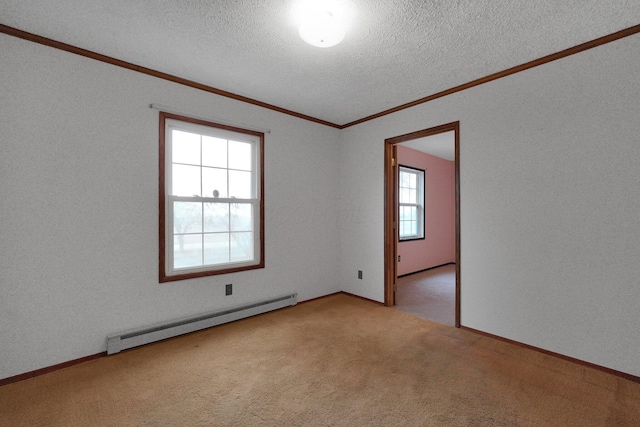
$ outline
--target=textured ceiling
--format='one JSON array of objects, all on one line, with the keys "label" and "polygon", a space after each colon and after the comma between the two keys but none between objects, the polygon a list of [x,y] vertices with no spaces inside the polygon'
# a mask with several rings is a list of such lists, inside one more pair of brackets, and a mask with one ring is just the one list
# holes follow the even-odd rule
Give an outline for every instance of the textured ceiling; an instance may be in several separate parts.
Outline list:
[{"label": "textured ceiling", "polygon": [[337,124],[344,124],[623,29],[640,24],[640,0],[339,0],[351,18],[345,41],[335,47],[324,49],[307,45],[298,36],[291,11],[297,0],[38,0],[0,0],[0,23],[12,27],[241,95]]}]

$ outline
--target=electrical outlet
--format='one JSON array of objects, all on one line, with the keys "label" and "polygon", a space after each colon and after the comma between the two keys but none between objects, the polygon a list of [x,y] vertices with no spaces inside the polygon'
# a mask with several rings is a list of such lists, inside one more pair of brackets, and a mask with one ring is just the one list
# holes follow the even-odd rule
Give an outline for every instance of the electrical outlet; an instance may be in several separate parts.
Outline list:
[{"label": "electrical outlet", "polygon": [[225,295],[227,296],[232,295],[232,284],[227,284],[225,287]]},{"label": "electrical outlet", "polygon": [[363,274],[362,270],[358,270],[358,279],[362,279],[363,278]]}]

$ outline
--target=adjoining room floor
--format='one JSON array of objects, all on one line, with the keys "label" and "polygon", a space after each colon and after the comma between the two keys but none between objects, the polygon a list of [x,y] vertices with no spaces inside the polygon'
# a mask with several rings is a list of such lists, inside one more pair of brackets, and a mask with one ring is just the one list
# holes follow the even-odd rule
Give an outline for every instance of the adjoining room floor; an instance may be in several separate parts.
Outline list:
[{"label": "adjoining room floor", "polygon": [[397,284],[396,303],[395,308],[401,311],[451,326],[455,326],[455,286],[456,280],[454,263],[445,266],[409,275],[399,278]]}]

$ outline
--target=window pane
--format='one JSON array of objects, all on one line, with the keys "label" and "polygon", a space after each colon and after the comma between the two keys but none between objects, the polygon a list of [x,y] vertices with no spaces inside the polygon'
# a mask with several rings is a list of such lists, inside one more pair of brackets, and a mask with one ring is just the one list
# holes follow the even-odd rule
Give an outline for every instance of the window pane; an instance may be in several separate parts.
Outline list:
[{"label": "window pane", "polygon": [[405,172],[400,172],[400,184],[399,182],[400,187],[407,187],[409,183],[409,175]]},{"label": "window pane", "polygon": [[229,233],[217,233],[213,234],[204,234],[204,261],[206,265],[212,265],[225,263],[229,262]]},{"label": "window pane", "polygon": [[410,193],[411,191],[407,189],[401,189],[400,191],[399,198],[399,202],[402,203],[409,203],[410,201]]},{"label": "window pane", "polygon": [[254,233],[250,232],[240,232],[236,233],[231,233],[230,245],[231,253],[230,257],[231,261],[245,261],[252,260],[254,256],[253,241]]},{"label": "window pane", "polygon": [[401,203],[416,203],[416,190],[409,189],[407,188],[404,188],[400,190],[399,201]]},{"label": "window pane", "polygon": [[203,197],[214,197],[227,198],[227,170],[223,169],[203,167],[202,170],[202,185]]},{"label": "window pane", "polygon": [[226,168],[227,166],[227,140],[225,139],[211,137],[202,135],[202,165],[215,167]]},{"label": "window pane", "polygon": [[172,185],[171,194],[177,196],[186,196],[190,197],[196,195],[201,197],[200,167],[180,165],[174,164],[172,173]]},{"label": "window pane", "polygon": [[417,191],[415,190],[407,190],[408,192],[408,198],[407,202],[410,203],[416,203],[416,199]]},{"label": "window pane", "polygon": [[228,145],[229,155],[229,169],[238,169],[248,171],[252,171],[252,165],[251,144],[242,142],[234,141],[230,140]]},{"label": "window pane", "polygon": [[398,218],[402,221],[410,219],[410,212],[407,206],[401,206],[400,209],[400,218]]},{"label": "window pane", "polygon": [[174,233],[178,234],[185,233],[202,233],[202,203],[196,202],[174,202],[173,221],[174,229]]},{"label": "window pane", "polygon": [[200,135],[173,129],[172,134],[172,162],[177,163],[183,163],[196,165],[200,165]]},{"label": "window pane", "polygon": [[414,173],[408,174],[409,176],[409,187],[412,188],[416,188],[416,174]]},{"label": "window pane", "polygon": [[177,268],[196,267],[202,265],[202,234],[195,234],[193,235],[174,235],[174,267]]},{"label": "window pane", "polygon": [[400,224],[400,236],[406,236],[408,233],[409,235],[409,228],[407,225],[407,221],[402,221]]},{"label": "window pane", "polygon": [[400,220],[405,221],[411,220],[411,208],[407,206],[400,207],[402,212]]},{"label": "window pane", "polygon": [[247,199],[252,198],[253,194],[252,183],[252,173],[250,172],[235,171],[229,170],[229,197],[231,198],[236,197],[234,198]]},{"label": "window pane", "polygon": [[229,232],[229,203],[204,203],[204,232]]},{"label": "window pane", "polygon": [[418,224],[417,221],[402,221],[400,224],[400,237],[413,237],[417,236],[417,228]]},{"label": "window pane", "polygon": [[245,203],[241,204],[237,204],[233,203],[230,208],[231,214],[231,231],[253,231],[253,218],[252,211],[253,205]]}]

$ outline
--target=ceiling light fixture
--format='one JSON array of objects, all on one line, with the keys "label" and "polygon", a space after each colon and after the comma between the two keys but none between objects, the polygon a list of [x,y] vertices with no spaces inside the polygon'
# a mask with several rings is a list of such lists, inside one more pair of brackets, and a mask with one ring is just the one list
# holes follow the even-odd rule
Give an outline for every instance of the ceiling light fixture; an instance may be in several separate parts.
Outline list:
[{"label": "ceiling light fixture", "polygon": [[326,48],[336,45],[344,39],[346,31],[346,26],[340,10],[333,4],[329,2],[313,1],[308,1],[301,6],[298,13],[299,31],[300,37],[306,42],[314,46]]}]

